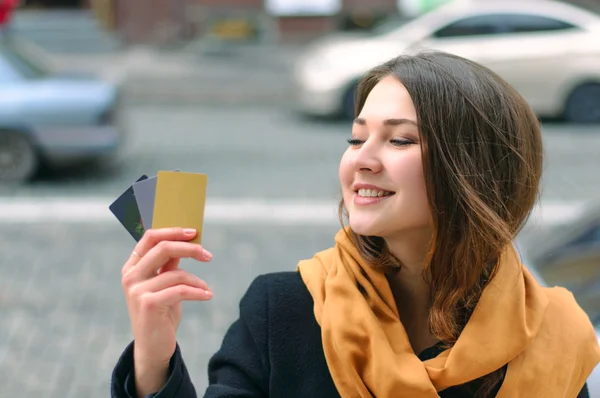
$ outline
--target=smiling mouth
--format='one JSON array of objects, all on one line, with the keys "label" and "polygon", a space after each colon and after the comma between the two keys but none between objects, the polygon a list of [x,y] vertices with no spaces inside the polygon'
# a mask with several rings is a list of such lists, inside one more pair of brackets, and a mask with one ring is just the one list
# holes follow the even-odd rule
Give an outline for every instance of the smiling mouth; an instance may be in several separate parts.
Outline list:
[{"label": "smiling mouth", "polygon": [[395,194],[395,192],[386,191],[371,189],[359,189],[356,193],[359,197],[370,198],[374,198],[381,197],[390,196]]}]

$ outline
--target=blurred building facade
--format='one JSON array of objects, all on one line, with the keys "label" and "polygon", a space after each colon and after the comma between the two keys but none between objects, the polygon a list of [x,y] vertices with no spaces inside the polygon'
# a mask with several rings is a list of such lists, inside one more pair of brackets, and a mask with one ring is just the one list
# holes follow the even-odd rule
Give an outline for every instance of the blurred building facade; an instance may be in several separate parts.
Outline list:
[{"label": "blurred building facade", "polygon": [[368,25],[386,16],[398,13],[398,0],[344,0],[317,1],[303,0],[287,1],[283,0],[154,0],[152,8],[146,7],[146,0],[91,0],[92,5],[103,20],[110,20],[106,25],[114,29],[126,43],[138,43],[142,42],[161,43],[177,40],[187,40],[204,36],[210,36],[232,41],[263,40],[282,42],[302,42],[335,30],[355,20],[357,25]]},{"label": "blurred building facade", "polygon": [[[146,0],[21,0],[22,7],[51,8],[93,9],[104,28],[112,32],[126,44],[165,44],[207,36],[226,41],[271,41],[283,43],[304,42],[336,30],[360,30],[369,29],[383,19],[394,17],[410,17],[449,0],[153,0],[150,8]],[[600,13],[600,0],[570,0],[570,2]]]}]

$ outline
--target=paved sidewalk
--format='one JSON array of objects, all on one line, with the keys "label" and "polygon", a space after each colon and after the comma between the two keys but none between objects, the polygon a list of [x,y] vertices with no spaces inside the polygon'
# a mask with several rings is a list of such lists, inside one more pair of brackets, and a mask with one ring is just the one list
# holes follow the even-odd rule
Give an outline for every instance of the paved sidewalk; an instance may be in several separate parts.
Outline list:
[{"label": "paved sidewalk", "polygon": [[60,72],[92,73],[105,79],[122,82],[128,100],[137,103],[149,103],[242,104],[288,104],[292,99],[291,73],[294,63],[303,48],[267,45],[221,48],[203,43],[191,44],[184,48],[173,50],[159,50],[147,47],[138,47],[119,52],[98,54],[51,54],[32,43],[24,40],[20,43]]},{"label": "paved sidewalk", "polygon": [[[110,379],[112,370],[121,352],[132,339],[131,329],[120,281],[120,268],[132,249],[132,241],[116,222],[108,225],[88,223],[76,227],[66,224],[38,224],[26,230],[20,225],[11,226],[3,225],[0,234],[0,275],[0,342],[0,398],[102,398],[110,396]],[[239,300],[252,280],[261,273],[285,270],[294,271],[297,261],[329,246],[338,227],[335,223],[328,227],[312,227],[216,226],[206,228],[205,244],[214,253],[214,260],[209,265],[183,259],[182,267],[204,279],[215,292],[215,299],[207,303],[185,303],[183,317],[178,333],[178,339],[198,395],[202,396],[207,383],[206,367],[209,359],[219,347],[225,331],[237,317]]]}]

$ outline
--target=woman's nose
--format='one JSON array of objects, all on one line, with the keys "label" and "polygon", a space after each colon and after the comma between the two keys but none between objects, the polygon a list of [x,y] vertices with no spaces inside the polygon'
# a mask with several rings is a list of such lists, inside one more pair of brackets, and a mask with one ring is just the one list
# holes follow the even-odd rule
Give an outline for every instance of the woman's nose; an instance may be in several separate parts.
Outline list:
[{"label": "woman's nose", "polygon": [[378,150],[374,145],[370,145],[366,142],[357,152],[354,161],[354,165],[355,171],[369,171],[375,173],[381,171],[382,165]]}]

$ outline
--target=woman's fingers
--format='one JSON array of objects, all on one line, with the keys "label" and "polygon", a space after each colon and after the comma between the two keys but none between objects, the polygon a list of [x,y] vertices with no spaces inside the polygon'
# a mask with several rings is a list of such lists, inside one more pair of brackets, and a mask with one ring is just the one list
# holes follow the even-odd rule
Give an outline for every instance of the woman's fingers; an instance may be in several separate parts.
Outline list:
[{"label": "woman's fingers", "polygon": [[162,228],[160,229],[150,229],[145,232],[141,240],[139,241],[134,250],[142,257],[143,257],[153,248],[162,241],[188,241],[196,237],[197,231],[193,229],[175,228]]},{"label": "woman's fingers", "polygon": [[193,258],[199,261],[209,261],[211,257],[205,254],[204,250],[199,244],[184,242],[180,242],[162,241],[149,251],[136,265],[131,267],[127,273],[123,277],[125,284],[137,283],[157,276],[159,270],[171,260],[183,258]]},{"label": "woman's fingers", "polygon": [[151,311],[155,308],[172,306],[183,301],[209,301],[213,296],[211,292],[200,288],[187,285],[175,285],[165,289],[151,293],[145,293],[141,298],[140,304],[147,310]]},{"label": "woman's fingers", "polygon": [[177,259],[172,259],[167,262],[167,263],[163,265],[158,272],[158,274],[159,274],[171,271],[178,269],[180,261],[180,259],[176,258]]},{"label": "woman's fingers", "polygon": [[206,282],[202,280],[195,275],[180,269],[162,273],[159,275],[146,281],[140,283],[134,286],[131,291],[132,295],[139,295],[147,293],[153,293],[178,285],[186,285],[207,291],[210,291]]},{"label": "woman's fingers", "polygon": [[195,229],[193,234],[186,234],[186,230],[179,228],[168,228],[157,230],[148,230],[142,239],[138,244],[127,262],[123,267],[122,272],[123,278],[134,271],[135,275],[130,277],[137,281],[156,276],[159,270],[167,271],[172,270],[177,268],[180,258],[193,258],[199,261],[208,261],[213,257],[210,253],[197,244],[186,241],[195,237]]},{"label": "woman's fingers", "polygon": [[159,243],[163,241],[188,241],[196,237],[197,231],[193,229],[175,228],[163,228],[161,229],[150,229],[146,231],[135,247],[127,262],[125,264],[122,269],[122,275],[127,274],[133,266],[137,265],[141,259],[143,257],[154,247]]}]

